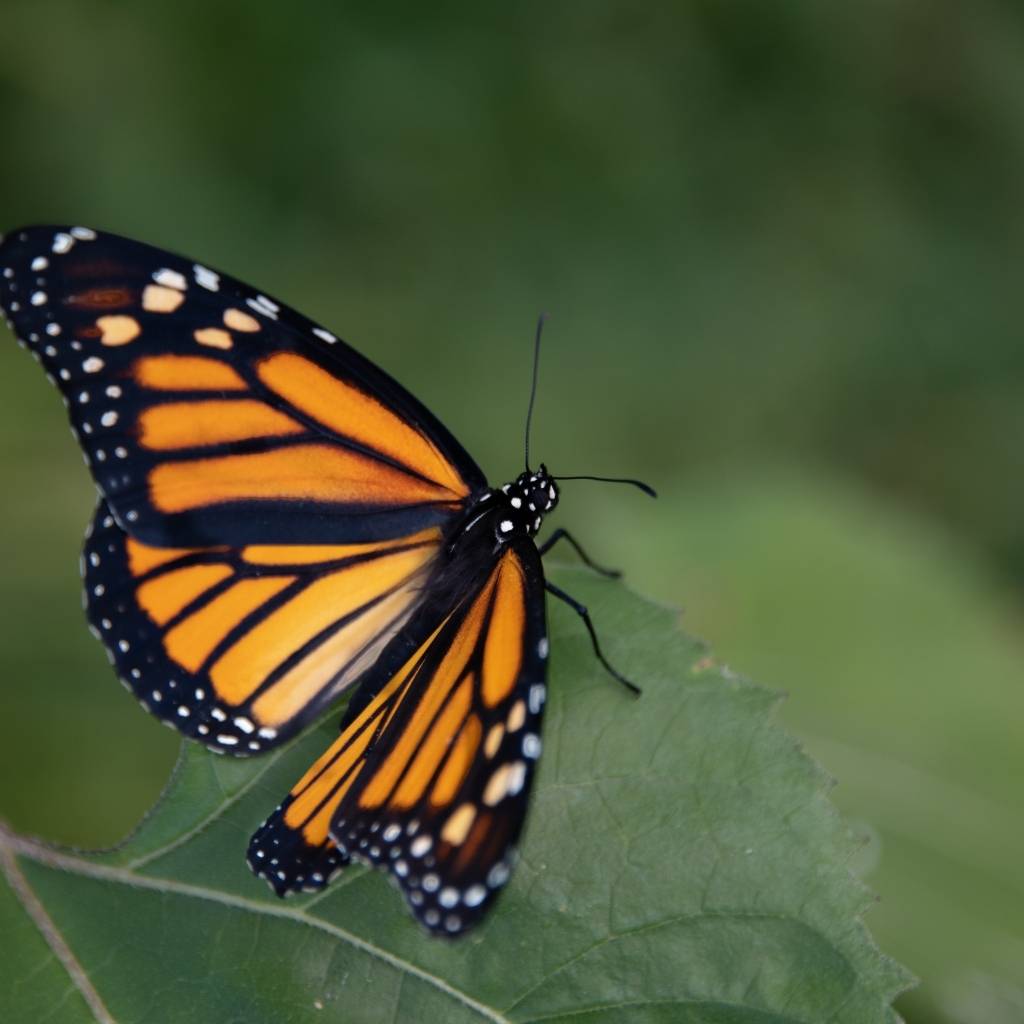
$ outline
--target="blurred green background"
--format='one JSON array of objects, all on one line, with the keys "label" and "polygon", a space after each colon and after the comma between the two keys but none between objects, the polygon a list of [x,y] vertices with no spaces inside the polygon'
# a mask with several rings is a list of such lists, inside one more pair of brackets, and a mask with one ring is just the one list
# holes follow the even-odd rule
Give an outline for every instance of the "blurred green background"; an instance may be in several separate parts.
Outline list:
[{"label": "blurred green background", "polygon": [[[625,566],[636,589],[685,607],[684,622],[738,671],[791,693],[782,718],[839,781],[833,797],[865,842],[855,865],[881,899],[867,920],[882,946],[923,979],[899,1005],[911,1024],[1024,1021],[1024,822],[1021,815],[1024,704],[1024,10],[1016,2],[932,0],[629,3],[618,0],[503,5],[231,2],[153,5],[79,0],[4,0],[0,38],[0,227],[63,220],[116,230],[221,266],[320,319],[409,385],[465,443],[496,482],[518,471],[534,317],[550,310],[534,449],[557,472],[630,473],[662,489],[659,503],[600,484],[567,485],[560,515],[601,559]],[[81,619],[77,556],[93,493],[57,399],[33,362],[7,338],[0,348],[0,452],[7,486],[0,512],[0,813],[18,828],[85,846],[115,842],[154,799],[175,756],[176,742],[120,689]]]}]

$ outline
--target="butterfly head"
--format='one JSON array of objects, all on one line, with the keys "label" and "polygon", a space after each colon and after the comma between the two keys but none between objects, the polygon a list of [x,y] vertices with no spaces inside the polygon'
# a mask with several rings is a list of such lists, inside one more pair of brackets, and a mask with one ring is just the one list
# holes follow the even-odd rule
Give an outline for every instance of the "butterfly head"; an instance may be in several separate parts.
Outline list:
[{"label": "butterfly head", "polygon": [[540,528],[544,516],[552,511],[558,503],[559,493],[558,487],[542,463],[538,469],[522,473],[512,482],[501,487],[502,511],[496,518],[496,535],[500,541],[506,541],[518,536],[534,536]]}]

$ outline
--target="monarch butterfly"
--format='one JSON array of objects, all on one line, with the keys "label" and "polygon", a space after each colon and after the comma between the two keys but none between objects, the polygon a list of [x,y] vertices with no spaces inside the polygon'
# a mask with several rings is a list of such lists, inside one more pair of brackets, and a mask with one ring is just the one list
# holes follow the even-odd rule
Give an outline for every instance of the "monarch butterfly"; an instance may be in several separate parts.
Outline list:
[{"label": "monarch butterfly", "polygon": [[[34,227],[10,233],[0,244],[0,300],[10,326],[59,388],[100,496],[82,556],[87,615],[125,686],[158,718],[217,752],[260,754],[286,741],[319,715],[342,691],[356,685],[336,740],[253,835],[248,864],[280,894],[321,889],[352,857],[382,868],[397,882],[417,919],[431,932],[455,937],[480,921],[507,880],[541,746],[547,655],[544,589],[570,603],[584,619],[600,661],[629,687],[604,659],[586,609],[545,579],[540,558],[563,538],[586,556],[566,530],[557,530],[539,549],[533,538],[560,498],[557,482],[544,466],[530,470],[528,412],[525,472],[501,488],[491,488],[475,462],[435,417],[395,381],[332,334],[289,308],[220,272],[141,243],[79,227]],[[538,325],[530,406],[532,412],[540,337]]]}]

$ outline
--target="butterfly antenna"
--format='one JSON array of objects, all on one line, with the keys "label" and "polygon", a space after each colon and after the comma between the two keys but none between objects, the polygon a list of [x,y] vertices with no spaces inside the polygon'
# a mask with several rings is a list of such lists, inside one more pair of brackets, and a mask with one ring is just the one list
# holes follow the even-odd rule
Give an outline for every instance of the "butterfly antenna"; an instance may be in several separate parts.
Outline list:
[{"label": "butterfly antenna", "polygon": [[628,478],[610,478],[598,476],[560,476],[552,478],[558,481],[573,480],[587,480],[616,483],[628,484],[636,487],[653,498],[657,498],[657,494],[653,487],[639,480]]},{"label": "butterfly antenna", "polygon": [[530,438],[530,431],[535,398],[537,389],[538,379],[540,346],[543,326],[548,316],[545,311],[539,316],[536,328],[531,389],[526,420],[525,439],[525,471],[530,472],[529,460]]}]

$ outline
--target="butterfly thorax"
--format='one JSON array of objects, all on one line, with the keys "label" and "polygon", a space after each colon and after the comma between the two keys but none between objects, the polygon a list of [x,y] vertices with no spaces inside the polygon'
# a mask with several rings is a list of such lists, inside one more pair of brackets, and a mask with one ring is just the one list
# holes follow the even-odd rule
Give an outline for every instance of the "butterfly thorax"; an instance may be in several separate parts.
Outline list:
[{"label": "butterfly thorax", "polygon": [[559,490],[543,464],[536,470],[522,473],[515,480],[500,487],[489,489],[480,496],[467,511],[463,526],[459,532],[462,537],[471,532],[478,533],[490,530],[500,546],[522,537],[534,537],[540,529],[544,516],[553,510],[558,502]]}]

